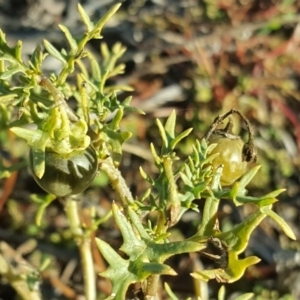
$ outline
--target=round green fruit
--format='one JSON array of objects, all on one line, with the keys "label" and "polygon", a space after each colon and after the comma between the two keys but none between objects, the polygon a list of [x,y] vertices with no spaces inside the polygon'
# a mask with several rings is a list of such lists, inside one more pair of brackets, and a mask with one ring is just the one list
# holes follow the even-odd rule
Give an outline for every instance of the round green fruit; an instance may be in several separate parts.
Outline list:
[{"label": "round green fruit", "polygon": [[62,155],[55,152],[46,150],[45,155],[45,170],[44,174],[40,179],[36,176],[33,170],[33,155],[31,150],[30,152],[30,168],[34,178],[38,185],[47,192],[55,195],[61,197],[78,194],[85,190],[92,182],[97,172],[98,166],[97,159],[97,155],[93,147],[90,146],[84,150],[74,151],[67,155]]},{"label": "round green fruit", "polygon": [[238,137],[234,138],[222,137],[213,137],[209,140],[210,144],[215,143],[217,144],[210,154],[211,155],[218,153],[219,155],[213,159],[212,164],[213,168],[215,169],[222,165],[223,165],[223,172],[221,178],[221,182],[222,186],[230,186],[238,179],[243,175],[244,175],[247,170],[247,162],[243,160],[243,152],[244,142]]}]

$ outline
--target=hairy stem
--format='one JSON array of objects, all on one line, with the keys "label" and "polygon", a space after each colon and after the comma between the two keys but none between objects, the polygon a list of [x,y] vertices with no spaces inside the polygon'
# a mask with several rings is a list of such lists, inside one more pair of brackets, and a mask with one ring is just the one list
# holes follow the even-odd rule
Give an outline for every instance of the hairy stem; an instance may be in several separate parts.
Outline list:
[{"label": "hairy stem", "polygon": [[105,159],[99,164],[100,169],[106,173],[109,179],[111,184],[116,192],[119,198],[119,199],[124,207],[128,206],[128,204],[133,204],[134,200],[132,195],[125,181],[120,172],[114,165],[112,159],[109,157]]},{"label": "hairy stem", "polygon": [[180,201],[178,200],[177,187],[173,172],[173,160],[169,157],[168,157],[164,159],[163,163],[166,177],[167,177],[168,183],[167,205],[167,214],[168,220],[166,220],[169,228],[177,223],[181,208]]},{"label": "hairy stem", "polygon": [[80,252],[82,268],[84,280],[84,289],[86,300],[96,300],[96,280],[95,275],[94,264],[91,249],[91,239],[90,234],[86,234],[82,229],[78,211],[78,202],[70,197],[66,199],[65,210],[70,224],[70,228]]},{"label": "hairy stem", "polygon": [[159,280],[160,276],[158,275],[152,275],[148,277],[145,283],[146,283],[144,287],[143,291],[145,295],[145,299],[148,300],[159,300],[158,291],[159,284]]}]

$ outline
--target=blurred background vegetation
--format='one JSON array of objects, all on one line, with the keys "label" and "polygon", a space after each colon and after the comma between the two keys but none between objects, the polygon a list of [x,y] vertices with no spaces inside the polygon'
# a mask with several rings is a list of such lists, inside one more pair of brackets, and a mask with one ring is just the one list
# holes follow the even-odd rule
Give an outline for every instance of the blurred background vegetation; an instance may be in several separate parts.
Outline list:
[{"label": "blurred background vegetation", "polygon": [[[128,49],[121,60],[126,64],[126,73],[113,79],[112,84],[128,84],[134,88],[133,92],[118,95],[120,99],[133,95],[132,105],[140,108],[146,112],[146,116],[130,115],[123,120],[123,127],[133,132],[133,136],[124,147],[124,156],[120,168],[134,195],[141,195],[147,187],[138,172],[140,164],[148,173],[155,172],[149,149],[149,143],[159,144],[158,131],[155,125],[155,118],[166,118],[174,108],[177,112],[178,132],[193,126],[193,132],[178,150],[183,157],[191,152],[191,145],[195,139],[202,137],[215,116],[233,108],[238,108],[250,120],[255,132],[255,143],[258,149],[258,163],[263,166],[251,186],[252,195],[263,194],[278,188],[287,188],[274,208],[292,227],[299,240],[300,234],[300,154],[300,1],[288,0],[126,0],[120,9],[104,28],[103,39],[93,41],[87,49],[100,58],[100,44],[105,42],[110,47],[119,41]],[[70,241],[70,234],[61,204],[56,202],[48,208],[42,227],[38,229],[34,224],[35,205],[29,195],[43,193],[30,176],[27,169],[23,168],[8,178],[0,180],[0,240],[8,242],[18,254],[22,253],[34,265],[39,265],[46,256],[52,260],[50,268],[43,272],[45,299],[75,299],[82,292],[82,281],[76,247]],[[262,258],[262,262],[252,269],[238,282],[227,287],[228,299],[235,299],[238,292],[255,292],[257,299],[300,299],[300,277],[299,242],[290,242],[270,219],[266,219],[252,237],[247,254],[255,254]],[[6,34],[8,42],[12,44],[19,40],[23,40],[24,58],[29,57],[36,46],[46,39],[59,48],[67,47],[63,33],[58,30],[58,23],[67,26],[73,34],[81,33],[84,29],[79,23],[77,8],[78,0],[0,0],[0,27]],[[182,299],[193,295],[194,283],[188,274],[200,264],[210,264],[194,256],[183,255],[172,260],[171,264],[180,276],[168,279],[173,290]],[[82,197],[83,204],[82,217],[86,216],[83,208],[95,205],[99,215],[105,215],[114,199],[114,194],[105,177],[100,174],[92,186]],[[9,165],[26,160],[27,149],[24,143],[12,136],[0,132],[0,147],[3,163]],[[222,228],[232,226],[251,212],[252,206],[239,210],[228,203],[224,203],[219,216]],[[102,16],[115,1],[109,0],[87,0],[79,1],[94,21]],[[110,242],[116,248],[121,244],[120,235],[111,220],[99,227],[96,235]],[[197,213],[187,212],[177,228],[179,235],[190,236],[199,222]],[[14,293],[8,285],[0,280],[0,299],[12,299]],[[45,74],[56,72],[61,66],[50,57],[43,66]],[[215,299],[218,284],[213,282],[208,285],[208,299]],[[103,295],[109,292],[109,283],[99,277],[98,286]],[[105,264],[95,248],[94,253],[98,271],[104,270]],[[244,136],[245,130],[235,119],[235,132]],[[37,244],[29,246],[30,237],[37,238]],[[203,204],[199,198],[200,209]]]}]

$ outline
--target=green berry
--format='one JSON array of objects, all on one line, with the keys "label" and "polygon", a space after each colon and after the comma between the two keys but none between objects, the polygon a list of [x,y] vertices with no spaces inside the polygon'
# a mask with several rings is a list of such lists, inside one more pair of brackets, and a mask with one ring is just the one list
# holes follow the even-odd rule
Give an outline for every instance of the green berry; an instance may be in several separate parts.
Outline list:
[{"label": "green berry", "polygon": [[78,194],[84,191],[92,182],[97,172],[98,166],[97,159],[97,155],[93,147],[90,146],[84,150],[77,150],[65,155],[59,154],[55,152],[46,150],[45,155],[45,170],[44,174],[40,179],[36,176],[33,170],[33,155],[31,150],[30,152],[30,167],[34,178],[41,188],[47,192],[55,195],[59,197]]},{"label": "green berry", "polygon": [[244,175],[247,169],[247,162],[243,160],[243,150],[244,144],[242,140],[238,137],[234,138],[222,137],[212,137],[209,142],[217,144],[210,154],[214,154],[218,153],[219,155],[212,161],[212,165],[214,169],[215,169],[221,165],[223,165],[223,172],[221,178],[221,182],[222,186],[227,186],[231,185],[238,179],[243,175]]}]

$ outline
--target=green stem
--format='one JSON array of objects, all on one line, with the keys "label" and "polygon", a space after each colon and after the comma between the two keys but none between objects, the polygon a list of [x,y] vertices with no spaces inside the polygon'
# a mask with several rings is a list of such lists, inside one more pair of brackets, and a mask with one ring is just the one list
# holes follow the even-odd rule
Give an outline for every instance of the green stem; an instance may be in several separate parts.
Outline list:
[{"label": "green stem", "polygon": [[40,86],[49,91],[53,97],[56,106],[62,105],[64,109],[60,109],[60,111],[65,120],[69,120],[69,119],[74,122],[78,121],[79,119],[78,117],[72,110],[68,105],[65,100],[65,98],[62,92],[58,89],[56,87],[47,77],[44,76],[38,77],[38,81]]},{"label": "green stem", "polygon": [[119,198],[119,199],[124,207],[128,206],[128,204],[133,204],[134,200],[132,195],[126,183],[119,170],[115,167],[111,158],[110,157],[103,160],[101,161],[99,165],[100,169],[106,173],[109,179],[111,184],[116,192]]},{"label": "green stem", "polygon": [[173,163],[172,159],[169,157],[168,157],[163,160],[163,163],[164,167],[166,178],[167,176],[168,184],[168,205],[171,204],[171,205],[178,204],[177,193],[177,188],[176,183],[174,179],[173,168],[172,170]]},{"label": "green stem", "polygon": [[159,300],[158,291],[157,293],[159,286],[159,282],[160,276],[158,275],[152,275],[147,278],[145,287],[144,287],[143,291],[145,295],[145,299],[150,300]]},{"label": "green stem", "polygon": [[88,99],[87,95],[86,86],[87,85],[85,81],[82,81],[80,87],[80,106],[83,112],[84,118],[84,119],[88,125],[89,123],[90,125],[89,109],[88,110],[89,106]]},{"label": "green stem", "polygon": [[[157,228],[156,233],[158,234],[162,234],[166,232],[170,226],[173,226],[177,222],[180,211],[180,204],[178,200],[177,190],[177,186],[174,178],[173,169],[173,161],[170,157],[166,157],[163,161],[165,175],[167,179],[166,184],[167,184],[166,188],[167,194],[167,202],[166,206],[167,212],[163,211],[158,212],[157,224]],[[160,277],[159,273],[156,275],[152,275],[147,278],[145,290],[145,295],[146,295],[145,299],[154,300],[158,299],[158,292]],[[164,196],[159,201],[165,201]],[[162,203],[161,206],[165,206]]]},{"label": "green stem", "polygon": [[196,232],[196,236],[210,236],[213,232],[215,225],[220,199],[215,196],[217,195],[213,194],[213,190],[219,190],[220,178],[221,177],[223,168],[219,167],[216,172],[211,185],[211,194],[210,196],[206,198],[203,212],[201,224],[197,233]]},{"label": "green stem", "polygon": [[96,300],[96,280],[95,275],[94,264],[91,249],[91,241],[90,234],[86,234],[82,229],[78,211],[78,202],[71,198],[67,198],[65,206],[66,214],[69,221],[71,231],[74,237],[75,242],[78,246],[80,253],[82,266],[84,281],[84,288],[86,300]]},{"label": "green stem", "polygon": [[180,216],[181,207],[177,192],[177,187],[174,174],[173,173],[173,162],[172,158],[168,157],[166,158],[165,158],[163,162],[165,173],[168,183],[167,204],[168,216],[168,227],[174,226],[177,223],[178,219],[179,214]]},{"label": "green stem", "polygon": [[161,211],[157,211],[157,221],[156,228],[155,232],[157,236],[158,235],[162,234],[166,232],[168,228],[166,225],[167,224],[166,219],[167,219],[166,216],[165,212],[160,210]]},{"label": "green stem", "polygon": [[66,80],[68,76],[72,73],[73,73],[75,67],[74,66],[75,62],[81,57],[83,52],[86,45],[91,39],[98,38],[100,37],[101,31],[103,27],[105,24],[119,8],[121,5],[120,3],[115,5],[98,21],[98,22],[92,30],[84,33],[78,42],[77,41],[77,46],[76,53],[73,53],[73,55],[69,55],[65,64],[61,72],[58,76],[57,81],[58,86],[61,86]]},{"label": "green stem", "polygon": [[219,204],[219,199],[218,199],[213,196],[211,196],[206,198],[203,212],[203,216],[201,224],[199,229],[197,233],[197,236],[210,236],[212,233],[216,220],[217,212]]}]

